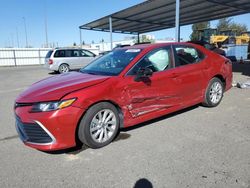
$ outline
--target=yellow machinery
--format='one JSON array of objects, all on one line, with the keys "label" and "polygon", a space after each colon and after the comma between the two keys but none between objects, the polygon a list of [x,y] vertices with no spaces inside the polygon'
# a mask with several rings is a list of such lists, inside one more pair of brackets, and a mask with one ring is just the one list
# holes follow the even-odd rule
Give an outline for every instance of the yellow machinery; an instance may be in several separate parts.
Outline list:
[{"label": "yellow machinery", "polygon": [[235,44],[237,45],[248,44],[250,40],[250,32],[245,32],[238,36],[235,35],[233,31],[229,30],[227,31],[223,31],[218,35],[211,35],[210,38],[210,43],[212,43],[219,44],[217,43],[226,44]]},{"label": "yellow machinery", "polygon": [[243,44],[248,44],[250,40],[250,32],[245,32],[243,33],[239,36],[234,37],[236,38],[236,44],[240,45]]}]

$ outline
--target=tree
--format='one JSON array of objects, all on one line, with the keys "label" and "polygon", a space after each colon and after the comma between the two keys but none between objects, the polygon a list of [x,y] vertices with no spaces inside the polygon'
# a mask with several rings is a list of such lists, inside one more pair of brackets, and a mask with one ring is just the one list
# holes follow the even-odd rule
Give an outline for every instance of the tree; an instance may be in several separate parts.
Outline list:
[{"label": "tree", "polygon": [[246,25],[245,24],[241,24],[233,22],[232,18],[222,18],[224,19],[220,19],[217,25],[217,29],[219,33],[223,31],[227,31],[226,30],[234,32],[234,34],[239,35],[241,35],[242,32],[246,32],[248,29]]},{"label": "tree", "polygon": [[232,22],[232,18],[221,18],[223,19],[219,19],[217,26],[218,27],[216,27],[219,32],[225,30],[230,30],[230,26]]},{"label": "tree", "polygon": [[201,38],[201,34],[200,36],[201,30],[202,30],[206,29],[210,27],[210,22],[206,21],[207,22],[203,22],[197,23],[192,25],[192,32],[190,36],[190,40],[193,41],[202,39]]},{"label": "tree", "polygon": [[73,46],[76,46],[76,42],[75,43],[74,41]]},{"label": "tree", "polygon": [[236,35],[240,35],[244,32],[247,32],[248,28],[247,27],[245,24],[233,23],[230,25],[230,29],[236,32]]},{"label": "tree", "polygon": [[[140,43],[145,43],[149,42],[150,43],[154,43],[155,41],[154,37],[149,35],[145,35],[143,34],[139,36],[140,40]],[[134,38],[133,42],[135,43],[139,43],[138,42],[137,38]]]}]

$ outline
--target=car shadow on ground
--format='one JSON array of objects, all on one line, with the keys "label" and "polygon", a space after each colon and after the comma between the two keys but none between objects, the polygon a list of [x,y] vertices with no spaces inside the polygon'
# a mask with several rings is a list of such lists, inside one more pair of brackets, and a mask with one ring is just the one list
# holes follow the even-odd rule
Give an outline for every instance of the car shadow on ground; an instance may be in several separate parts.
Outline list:
[{"label": "car shadow on ground", "polygon": [[[90,148],[86,145],[78,143],[77,146],[70,148],[61,150],[53,151],[41,151],[48,154],[52,154],[56,155],[63,154],[76,155]],[[128,139],[131,135],[127,133],[119,133],[116,138],[115,138],[113,142],[118,142],[116,141],[124,140]]]},{"label": "car shadow on ground", "polygon": [[[143,127],[156,122],[170,118],[174,117],[178,115],[198,108],[200,106],[199,104],[191,107],[186,108],[182,110],[166,115],[162,116],[161,117],[138,124],[131,127],[121,129],[116,137],[113,142],[117,142],[128,139],[132,136],[126,132],[128,132],[135,129]],[[65,154],[76,155],[88,149],[89,149],[89,147],[83,144],[79,144],[75,147],[71,148],[62,150],[54,151],[42,151],[48,154]]]},{"label": "car shadow on ground", "polygon": [[240,73],[243,75],[248,76],[250,77],[250,62],[238,63],[240,62],[234,62],[232,65],[233,72]]}]

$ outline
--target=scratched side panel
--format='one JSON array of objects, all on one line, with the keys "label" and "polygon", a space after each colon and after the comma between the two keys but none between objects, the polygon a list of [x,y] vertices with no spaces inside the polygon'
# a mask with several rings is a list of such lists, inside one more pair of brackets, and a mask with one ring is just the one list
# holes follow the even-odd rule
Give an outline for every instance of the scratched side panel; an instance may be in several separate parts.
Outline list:
[{"label": "scratched side panel", "polygon": [[133,118],[157,111],[171,108],[174,106],[180,106],[182,102],[181,98],[182,98],[181,94],[178,88],[180,87],[176,83],[175,79],[174,79],[169,76],[169,72],[171,73],[171,71],[164,71],[156,73],[147,81],[135,82],[132,77],[127,79],[129,83],[125,89],[126,93],[127,101],[128,104],[127,107]]}]

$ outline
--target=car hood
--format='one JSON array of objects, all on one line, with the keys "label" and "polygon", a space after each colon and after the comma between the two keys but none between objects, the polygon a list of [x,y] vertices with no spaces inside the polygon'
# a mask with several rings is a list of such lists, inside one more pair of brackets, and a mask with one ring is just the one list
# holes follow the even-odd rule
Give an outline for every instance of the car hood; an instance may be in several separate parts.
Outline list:
[{"label": "car hood", "polygon": [[77,90],[92,86],[102,82],[108,79],[110,77],[108,76],[93,75],[77,72],[69,72],[71,73],[67,73],[56,76],[50,77],[35,83],[17,97],[16,102],[21,103],[29,103],[38,102],[49,101],[58,100],[60,99],[67,94]]}]

